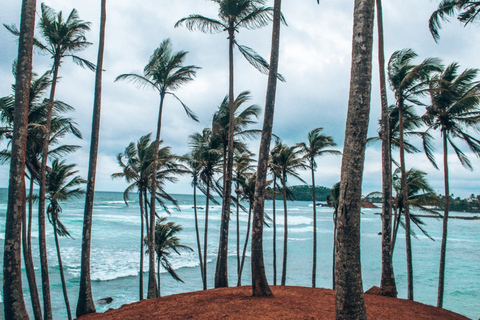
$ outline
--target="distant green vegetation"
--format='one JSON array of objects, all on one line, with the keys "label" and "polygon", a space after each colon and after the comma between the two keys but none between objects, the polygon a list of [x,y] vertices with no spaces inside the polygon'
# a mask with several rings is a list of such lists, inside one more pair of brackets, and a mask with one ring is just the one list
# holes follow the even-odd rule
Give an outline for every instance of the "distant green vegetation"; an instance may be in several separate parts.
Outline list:
[{"label": "distant green vegetation", "polygon": [[[293,200],[304,201],[312,201],[312,185],[297,185],[295,186],[289,186],[288,189],[291,192]],[[320,186],[315,186],[316,200],[319,201],[326,201],[327,196],[331,193],[331,189],[326,187]],[[282,188],[278,189],[277,190],[276,200],[282,200]],[[267,199],[272,199],[272,189],[268,187],[267,192]]]}]

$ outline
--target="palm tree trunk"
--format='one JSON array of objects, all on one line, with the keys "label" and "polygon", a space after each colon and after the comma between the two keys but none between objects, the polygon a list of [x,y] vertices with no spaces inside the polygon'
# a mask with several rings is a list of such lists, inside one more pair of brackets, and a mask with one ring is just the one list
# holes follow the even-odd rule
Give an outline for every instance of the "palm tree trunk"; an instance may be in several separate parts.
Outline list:
[{"label": "palm tree trunk", "polygon": [[334,210],[333,217],[334,226],[333,243],[332,265],[332,289],[335,290],[335,279],[336,259],[336,249],[337,229],[337,218],[338,210],[337,206]]},{"label": "palm tree trunk", "polygon": [[312,186],[312,191],[313,213],[313,255],[312,276],[312,288],[316,288],[316,279],[317,257],[317,220],[316,205],[315,184],[313,161],[310,162],[311,166]]},{"label": "palm tree trunk", "polygon": [[445,275],[446,251],[447,239],[449,207],[450,200],[449,183],[448,160],[448,153],[447,132],[443,128],[442,132],[443,140],[443,151],[444,173],[445,199],[445,204],[443,220],[443,227],[441,249],[440,257],[439,276],[438,290],[437,303],[437,307],[443,308],[444,287]]},{"label": "palm tree trunk", "polygon": [[52,320],[52,313],[50,289],[47,253],[46,244],[45,208],[46,196],[46,170],[48,158],[49,144],[51,128],[51,121],[53,110],[56,86],[57,82],[60,63],[60,57],[55,57],[54,59],[52,84],[49,98],[46,124],[44,130],[42,153],[42,157],[40,173],[39,204],[38,220],[39,228],[39,239],[40,257],[42,281],[42,287],[44,307],[44,320]]},{"label": "palm tree trunk", "polygon": [[[237,257],[237,276],[239,280],[241,276],[240,259],[240,231],[239,212],[240,210],[239,205],[240,197],[240,193],[237,193],[237,197],[236,216],[236,237]],[[240,279],[238,283],[237,286],[241,286],[241,282]],[[237,182],[236,187],[237,191],[239,187]]]},{"label": "palm tree trunk", "polygon": [[381,114],[381,124],[382,128],[381,132],[382,144],[382,191],[383,195],[382,208],[382,267],[380,291],[383,296],[397,297],[397,293],[393,265],[393,259],[391,247],[392,222],[391,219],[391,197],[392,181],[391,158],[390,133],[389,122],[389,115],[386,88],[385,70],[383,21],[382,0],[376,0],[378,33],[378,55],[380,82],[381,104],[382,109]]},{"label": "palm tree trunk", "polygon": [[[29,212],[28,223],[27,221],[26,214],[23,215],[22,228],[23,250],[24,260],[27,277],[32,304],[32,308],[34,313],[34,318],[37,320],[42,319],[42,314],[37,285],[36,280],[35,271],[33,261],[31,245],[31,229],[33,205],[33,193],[34,181],[32,176],[30,177],[29,196]],[[27,223],[28,225],[28,231],[27,228]]]},{"label": "palm tree trunk", "polygon": [[208,178],[207,182],[206,199],[205,219],[204,240],[204,254],[203,259],[204,257],[203,270],[203,280],[204,278],[203,286],[203,290],[207,290],[207,256],[208,234],[208,218],[209,208],[210,186],[210,181]]},{"label": "palm tree trunk", "polygon": [[414,300],[413,289],[413,265],[412,258],[411,235],[410,217],[408,197],[408,187],[406,177],[406,171],[404,149],[404,135],[403,112],[403,97],[400,96],[399,103],[399,133],[400,155],[401,181],[402,187],[403,203],[403,207],[405,219],[405,230],[406,248],[407,270],[407,296],[409,300]]},{"label": "palm tree trunk", "polygon": [[14,120],[9,182],[7,212],[5,226],[3,281],[4,314],[6,319],[28,319],[27,313],[23,296],[21,266],[21,234],[22,216],[25,212],[26,201],[25,196],[25,182],[24,178],[28,124],[29,98],[32,70],[33,37],[34,35],[36,0],[23,0],[22,5],[16,81],[15,99]]},{"label": "palm tree trunk", "polygon": [[281,285],[285,286],[286,282],[287,262],[287,258],[288,248],[287,250],[288,242],[288,231],[287,210],[287,205],[286,184],[286,175],[284,172],[281,179],[282,180],[283,196],[284,218],[284,231],[283,252],[282,268]]},{"label": "palm tree trunk", "polygon": [[276,178],[274,174],[273,194],[272,204],[273,210],[273,285],[277,285],[277,270],[276,259],[277,261],[276,254],[276,210],[275,206],[276,198]]},{"label": "palm tree trunk", "polygon": [[160,280],[160,259],[157,259],[157,278],[158,284],[157,282],[158,290],[158,297],[160,297],[161,296],[160,291],[160,283],[161,285]]},{"label": "palm tree trunk", "polygon": [[106,17],[106,0],[102,0],[101,3],[100,29],[95,82],[94,99],[91,140],[89,158],[89,167],[87,181],[82,238],[81,270],[79,295],[77,304],[76,313],[77,317],[96,311],[92,296],[90,270],[90,257],[91,235],[95,184],[98,150],[100,126],[101,106],[102,84],[103,60],[104,52]]},{"label": "palm tree trunk", "polygon": [[194,199],[194,206],[195,226],[196,236],[197,242],[197,246],[199,258],[200,267],[202,282],[203,285],[206,286],[204,276],[204,266],[202,257],[201,246],[199,229],[198,222],[197,206],[196,197],[196,191],[197,187],[195,182],[194,187],[194,191],[193,195]]},{"label": "palm tree trunk", "polygon": [[149,273],[148,290],[147,299],[150,299],[158,297],[158,290],[155,279],[155,230],[156,208],[156,197],[157,183],[156,179],[158,162],[158,153],[160,141],[161,129],[162,115],[165,93],[163,90],[160,94],[160,101],[158,118],[153,160],[152,175],[151,189],[150,216],[150,230],[148,239],[149,255]]},{"label": "palm tree trunk", "polygon": [[226,176],[224,176],[224,184],[221,221],[220,230],[219,245],[215,278],[215,288],[224,287],[228,287],[228,240],[230,213],[233,164],[233,150],[234,128],[234,115],[235,111],[234,104],[234,73],[233,54],[235,35],[233,26],[228,30],[229,34],[229,115],[229,127],[228,138],[227,159]]},{"label": "palm tree trunk", "polygon": [[365,156],[366,138],[369,120],[371,86],[372,50],[373,46],[374,0],[355,0],[353,33],[352,40],[352,59],[350,87],[341,174],[341,183],[339,203],[336,254],[336,268],[335,293],[336,319],[367,319],[362,284],[360,254],[360,226],[361,190]]},{"label": "palm tree trunk", "polygon": [[143,279],[144,257],[143,249],[144,245],[144,211],[143,194],[143,190],[140,190],[139,195],[140,214],[141,226],[140,248],[140,260],[139,281],[139,300],[143,300]]},{"label": "palm tree trunk", "polygon": [[58,236],[56,220],[53,220],[54,224],[53,226],[54,228],[55,246],[56,244],[57,255],[59,266],[59,270],[61,279],[64,298],[67,312],[68,320],[72,320],[72,316],[70,306],[67,290],[65,278],[63,269],[63,265],[61,255]]},{"label": "palm tree trunk", "polygon": [[[279,54],[281,11],[281,0],[274,0],[274,7],[271,51],[270,60],[270,67],[268,79],[264,117],[261,139],[260,143],[254,196],[253,217],[253,222],[251,246],[252,291],[254,296],[273,296],[266,279],[263,255],[263,231],[265,194],[271,136],[272,132],[275,102]],[[276,277],[276,271],[274,268],[274,277]],[[274,258],[276,260],[275,251],[274,247]]]},{"label": "palm tree trunk", "polygon": [[[402,208],[401,204],[399,208],[394,207],[394,221],[392,237],[391,246],[391,254],[393,258],[394,247],[395,248],[396,241],[398,230],[400,223],[401,213],[403,209]],[[398,198],[397,200],[394,202],[398,202]]]},{"label": "palm tree trunk", "polygon": [[239,269],[238,279],[237,286],[241,286],[241,278],[244,264],[246,253],[248,242],[250,234],[251,225],[252,207],[252,201],[250,201],[249,208],[248,220],[247,225],[247,231],[244,244],[241,262]]}]

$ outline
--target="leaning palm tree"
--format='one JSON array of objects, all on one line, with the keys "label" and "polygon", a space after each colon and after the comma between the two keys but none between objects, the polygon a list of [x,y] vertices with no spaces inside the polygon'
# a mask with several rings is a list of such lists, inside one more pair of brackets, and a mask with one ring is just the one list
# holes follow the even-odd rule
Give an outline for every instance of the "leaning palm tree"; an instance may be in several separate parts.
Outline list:
[{"label": "leaning palm tree", "polygon": [[60,201],[65,201],[74,197],[79,197],[86,192],[80,187],[87,182],[86,180],[77,175],[78,171],[74,169],[76,165],[74,164],[67,165],[64,160],[60,162],[56,159],[52,161],[52,166],[47,178],[47,191],[48,189],[47,199],[49,202],[47,209],[48,218],[53,227],[61,280],[68,319],[71,320],[72,316],[70,306],[64,274],[59,241],[59,236],[72,238],[66,227],[59,219],[62,209],[60,205]]},{"label": "leaning palm tree", "polygon": [[161,283],[160,276],[160,265],[177,281],[184,282],[175,271],[171,263],[170,258],[171,254],[174,252],[180,256],[181,251],[193,251],[193,249],[180,243],[180,239],[176,235],[184,229],[179,225],[173,222],[166,222],[166,217],[162,217],[157,220],[155,228],[155,236],[156,246],[155,246],[157,261],[157,276],[159,295],[160,297],[160,287]]},{"label": "leaning palm tree", "polygon": [[97,60],[97,67],[95,80],[94,99],[91,138],[89,157],[89,165],[87,181],[87,188],[85,200],[84,219],[84,225],[82,235],[82,250],[80,282],[79,296],[77,304],[76,317],[86,314],[96,312],[91,292],[90,263],[91,230],[92,226],[93,208],[96,172],[98,153],[101,107],[102,85],[103,63],[105,41],[106,19],[106,0],[100,0],[100,23],[99,42]]},{"label": "leaning palm tree", "polygon": [[387,72],[391,88],[395,92],[395,96],[399,114],[398,114],[400,161],[400,167],[402,174],[402,180],[404,196],[403,196],[405,215],[406,241],[407,263],[407,283],[408,299],[413,300],[413,269],[412,254],[410,232],[410,213],[408,203],[405,157],[404,132],[404,121],[403,114],[406,102],[410,102],[414,104],[421,104],[417,97],[427,94],[428,80],[431,72],[440,70],[441,66],[440,60],[436,58],[428,58],[417,65],[412,64],[412,60],[418,55],[411,49],[405,49],[394,52],[389,60]]},{"label": "leaning palm tree", "polygon": [[276,142],[278,145],[275,149],[277,153],[273,156],[276,158],[276,165],[280,175],[280,181],[282,186],[284,213],[284,240],[283,257],[282,268],[281,285],[285,285],[287,269],[287,255],[288,237],[287,204],[287,181],[288,177],[293,177],[305,183],[296,171],[307,167],[304,163],[304,159],[301,155],[302,151],[298,146],[292,146],[290,147],[280,142]]},{"label": "leaning palm tree", "polygon": [[[39,203],[39,235],[42,278],[42,285],[44,304],[44,318],[48,320],[52,318],[52,314],[48,270],[48,262],[46,252],[45,219],[46,171],[50,135],[51,133],[51,120],[57,82],[59,71],[62,61],[66,57],[71,57],[73,61],[81,66],[94,70],[95,68],[94,64],[74,54],[88,47],[91,43],[87,42],[85,36],[85,32],[90,30],[90,22],[81,21],[77,12],[74,8],[65,20],[61,11],[57,14],[53,9],[42,3],[41,8],[41,16],[39,24],[41,36],[45,39],[46,45],[39,40],[34,41],[36,47],[50,55],[53,60],[51,71],[52,77],[52,81],[49,100],[47,118],[43,143],[42,160],[40,172],[41,178],[40,182]],[[12,26],[7,28],[13,33],[18,35],[20,33]]]},{"label": "leaning palm tree", "polygon": [[[131,82],[141,88],[146,87],[151,88],[159,92],[160,97],[160,101],[155,142],[155,149],[158,151],[161,133],[162,117],[164,102],[166,95],[171,95],[179,101],[185,110],[188,116],[198,122],[197,118],[193,113],[173,92],[178,89],[183,85],[193,80],[199,67],[191,65],[186,66],[182,65],[188,52],[184,51],[172,52],[172,47],[170,39],[165,39],[154,52],[144,69],[143,75],[132,73],[119,75],[114,81],[126,80]],[[155,201],[156,179],[153,178],[151,188],[151,197],[149,252],[149,270],[148,293],[148,298],[156,298],[155,263],[154,249],[155,243],[155,212],[156,205]],[[158,161],[157,152],[154,152],[152,176],[156,177],[156,169]]]},{"label": "leaning palm tree", "polygon": [[[278,75],[279,50],[280,38],[280,28],[282,19],[281,8],[281,0],[274,0],[272,36],[270,62],[271,66],[269,72],[267,86],[265,109],[264,119],[260,144],[257,169],[257,179],[255,185],[251,250],[252,252],[251,264],[252,276],[252,292],[253,296],[272,296],[266,277],[263,255],[263,232],[264,210],[266,184],[271,136],[272,132],[276,91],[276,87]],[[275,224],[275,215],[274,217],[274,226]],[[274,250],[274,259],[276,258]],[[276,279],[276,274],[273,278]]]},{"label": "leaning palm tree", "polygon": [[441,27],[440,20],[447,20],[448,22],[448,17],[454,15],[458,12],[457,19],[465,25],[473,22],[479,19],[480,15],[480,2],[473,0],[442,0],[439,4],[438,8],[432,14],[429,20],[429,28],[432,36],[437,43],[440,37],[439,30]]},{"label": "leaning palm tree", "polygon": [[471,163],[455,142],[455,138],[464,142],[476,156],[480,156],[480,140],[472,136],[468,129],[480,130],[480,83],[476,79],[479,69],[468,69],[459,74],[458,70],[460,66],[456,63],[452,63],[441,73],[434,75],[430,81],[430,88],[431,104],[423,118],[428,126],[428,130],[439,130],[441,134],[443,147],[444,191],[445,196],[441,252],[438,289],[437,306],[443,307],[447,234],[450,195],[449,182],[448,151],[448,144],[452,147],[463,166],[470,170],[473,169]]},{"label": "leaning palm tree", "polygon": [[326,149],[325,148],[337,146],[336,144],[331,136],[326,136],[320,132],[324,129],[320,127],[313,130],[308,133],[307,143],[302,142],[298,144],[304,154],[303,156],[308,163],[308,167],[311,171],[312,183],[313,218],[313,255],[312,278],[312,287],[315,288],[316,286],[317,253],[317,223],[316,206],[315,183],[315,176],[314,174],[317,167],[316,158],[317,157],[328,154],[341,155],[341,152],[336,150]]},{"label": "leaning palm tree", "polygon": [[25,148],[27,137],[27,118],[32,69],[33,41],[35,25],[35,18],[36,0],[22,0],[22,13],[20,25],[20,36],[18,50],[18,66],[16,79],[15,104],[15,113],[13,131],[12,160],[10,164],[10,174],[8,194],[8,201],[5,226],[4,255],[3,295],[5,318],[18,319],[28,319],[28,315],[23,297],[21,264],[20,241],[22,220],[25,210],[25,182],[24,178],[25,168]]},{"label": "leaning palm tree", "polygon": [[[255,29],[266,26],[272,19],[273,8],[264,6],[266,0],[211,0],[219,5],[219,10],[218,19],[209,18],[198,14],[193,14],[187,17],[181,19],[174,25],[177,27],[184,24],[190,30],[198,30],[205,33],[216,33],[227,32],[229,43],[229,99],[230,119],[229,123],[234,123],[234,66],[233,55],[234,47],[237,47],[244,57],[256,68],[263,73],[267,73],[269,68],[268,63],[258,54],[252,49],[246,46],[238,44],[235,38],[236,33],[242,28]],[[233,143],[234,127],[230,124],[228,134],[227,165],[223,191],[222,216],[220,231],[219,250],[215,282],[215,287],[224,287],[228,286],[227,266],[228,236],[231,196],[231,190],[233,166]]]}]

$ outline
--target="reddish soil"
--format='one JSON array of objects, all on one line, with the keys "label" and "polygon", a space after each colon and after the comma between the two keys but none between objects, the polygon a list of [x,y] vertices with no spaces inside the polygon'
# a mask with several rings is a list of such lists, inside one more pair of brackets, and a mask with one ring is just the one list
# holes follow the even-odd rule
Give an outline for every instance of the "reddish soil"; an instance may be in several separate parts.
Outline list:
[{"label": "reddish soil", "polygon": [[[120,307],[121,308],[101,313],[82,316],[79,320],[117,320],[140,319],[257,319],[335,319],[334,291],[326,289],[315,289],[303,287],[289,287],[271,286],[274,297],[252,297],[251,287],[245,286],[193,292],[173,295],[151,300],[145,300]],[[365,294],[365,298],[368,318],[372,320],[396,319],[433,320],[464,320],[468,318],[446,310],[407,300],[390,298],[372,294]]]}]

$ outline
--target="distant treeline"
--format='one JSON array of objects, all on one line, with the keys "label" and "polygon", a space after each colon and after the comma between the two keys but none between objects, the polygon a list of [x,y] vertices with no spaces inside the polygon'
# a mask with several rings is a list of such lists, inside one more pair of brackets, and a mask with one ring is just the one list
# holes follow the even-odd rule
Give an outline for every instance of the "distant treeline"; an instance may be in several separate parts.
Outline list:
[{"label": "distant treeline", "polygon": [[[295,186],[289,186],[288,189],[290,192],[293,200],[304,201],[312,201],[312,185],[297,185]],[[331,193],[331,189],[326,187],[320,186],[316,186],[315,189],[316,201],[326,201],[327,196]],[[283,189],[279,187],[276,191],[276,199],[278,200],[283,199]],[[272,199],[273,192],[272,188],[267,188],[266,195],[267,199]]]}]

